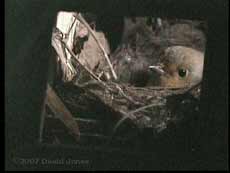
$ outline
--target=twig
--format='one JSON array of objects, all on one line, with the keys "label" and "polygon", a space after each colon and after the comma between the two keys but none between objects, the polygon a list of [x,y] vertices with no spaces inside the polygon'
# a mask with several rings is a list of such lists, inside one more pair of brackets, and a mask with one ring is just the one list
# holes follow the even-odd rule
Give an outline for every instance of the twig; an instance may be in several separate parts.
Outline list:
[{"label": "twig", "polygon": [[133,114],[141,111],[148,108],[158,106],[163,106],[166,104],[160,103],[153,103],[145,106],[143,106],[139,108],[129,112],[129,114]]},{"label": "twig", "polygon": [[85,20],[81,15],[80,13],[78,14],[76,14],[75,17],[89,30],[90,34],[91,34],[98,45],[99,47],[102,51],[107,62],[109,66],[113,76],[115,80],[117,80],[117,76],[110,61],[108,56],[104,48],[100,42],[91,28]]},{"label": "twig", "polygon": [[128,86],[125,88],[128,88],[138,90],[177,90],[186,89],[183,87],[184,88],[180,87],[165,87],[159,86],[145,87],[138,87],[130,86],[132,87]]},{"label": "twig", "polygon": [[136,116],[133,115],[134,113],[139,112],[143,110],[151,107],[159,106],[163,106],[165,105],[161,103],[155,104],[157,103],[154,103],[147,105],[134,110],[127,113],[123,111],[120,111],[123,115],[124,113],[124,117],[123,117],[118,121],[113,129],[113,133],[115,133],[117,129],[125,120],[129,118],[129,119],[134,120],[136,119]]},{"label": "twig", "polygon": [[82,64],[73,52],[66,44],[63,40],[62,43],[63,41],[63,44],[68,51],[71,55],[72,56],[74,57],[77,62],[82,68],[86,70],[86,72],[90,74],[90,76],[91,76],[101,84],[104,86],[107,86],[104,82],[100,80],[101,79],[97,77],[92,71]]},{"label": "twig", "polygon": [[132,103],[136,105],[139,105],[140,103],[135,101],[124,93],[124,92],[119,85],[116,84],[116,88],[118,89],[120,94],[125,98]]},{"label": "twig", "polygon": [[124,115],[116,124],[113,129],[113,135],[112,135],[113,137],[115,133],[120,125],[127,119],[135,120],[136,118],[133,114],[127,113],[121,110],[119,112],[123,114]]},{"label": "twig", "polygon": [[71,30],[77,19],[78,18],[74,17],[74,21],[72,22],[70,27],[66,35],[68,39],[69,35],[69,34]]},{"label": "twig", "polygon": [[67,71],[69,70],[73,75],[77,73],[76,72],[73,66],[68,62],[67,61],[65,49],[64,49],[62,41],[61,43],[62,38],[60,37],[59,37],[57,32],[54,32],[53,34],[52,41],[52,45],[56,51],[58,57],[60,58],[62,66],[62,69],[64,73],[65,77],[69,78],[68,77]]},{"label": "twig", "polygon": [[77,84],[78,87],[83,88],[89,87],[91,85],[97,85],[98,83],[98,81],[92,80],[88,82],[86,82],[83,84]]}]

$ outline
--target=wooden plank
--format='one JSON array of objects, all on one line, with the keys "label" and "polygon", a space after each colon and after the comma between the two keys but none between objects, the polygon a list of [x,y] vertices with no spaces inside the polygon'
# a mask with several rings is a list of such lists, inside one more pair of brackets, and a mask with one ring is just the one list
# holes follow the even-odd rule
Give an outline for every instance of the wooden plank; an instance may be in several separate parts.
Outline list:
[{"label": "wooden plank", "polygon": [[80,138],[80,134],[79,127],[77,123],[74,119],[74,118],[70,112],[66,107],[62,101],[59,97],[55,92],[52,87],[48,84],[47,91],[47,98],[46,103],[50,108],[57,118],[59,118],[70,131],[73,136],[74,136],[76,140],[79,140]]},{"label": "wooden plank", "polygon": [[41,120],[40,124],[39,137],[39,142],[42,143],[43,142],[43,138],[44,124],[46,112],[45,110],[47,99],[47,97],[45,97],[44,100],[42,107],[41,119],[40,122]]}]

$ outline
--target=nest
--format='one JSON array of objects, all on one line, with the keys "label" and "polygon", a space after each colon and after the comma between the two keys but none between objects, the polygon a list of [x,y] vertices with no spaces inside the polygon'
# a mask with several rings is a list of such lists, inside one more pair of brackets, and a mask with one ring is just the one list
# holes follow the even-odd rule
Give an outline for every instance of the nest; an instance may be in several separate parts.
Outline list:
[{"label": "nest", "polygon": [[[184,117],[182,109],[195,110],[194,101],[197,102],[197,100],[194,94],[199,95],[199,85],[194,86],[189,88],[180,88],[146,87],[134,87],[127,84],[120,84],[113,82],[106,82],[103,86],[97,82],[93,82],[83,86],[88,92],[95,95],[107,106],[119,114],[121,118],[116,124],[114,128],[115,132],[120,126],[126,120],[132,121],[138,128],[152,128],[159,132],[166,128],[167,124],[174,123],[180,120]],[[187,99],[187,108],[183,107],[185,102]],[[193,92],[193,94],[190,93]]]},{"label": "nest", "polygon": [[117,121],[113,128],[114,134],[121,125],[128,121],[133,123],[138,129],[149,128],[155,129],[158,133],[167,128],[168,124],[178,122],[188,116],[188,111],[190,112],[189,114],[193,115],[194,111],[197,111],[197,103],[200,91],[200,84],[195,86],[191,86],[186,88],[176,88],[154,87],[135,87],[128,84],[122,84],[115,81],[118,81],[116,74],[106,53],[102,45],[97,39],[94,34],[92,30],[84,19],[78,13],[75,17],[86,26],[90,33],[94,37],[98,44],[108,64],[106,68],[110,70],[111,75],[115,80],[104,81],[101,76],[108,72],[105,70],[100,70],[100,76],[98,72],[94,72],[86,66],[80,62],[78,58],[74,53],[68,46],[65,41],[61,40],[60,41],[66,49],[76,61],[78,66],[78,71],[84,72],[81,77],[87,79],[86,81],[80,84],[74,84],[79,88],[83,90],[87,93],[87,97],[97,97],[107,107],[117,114]]}]

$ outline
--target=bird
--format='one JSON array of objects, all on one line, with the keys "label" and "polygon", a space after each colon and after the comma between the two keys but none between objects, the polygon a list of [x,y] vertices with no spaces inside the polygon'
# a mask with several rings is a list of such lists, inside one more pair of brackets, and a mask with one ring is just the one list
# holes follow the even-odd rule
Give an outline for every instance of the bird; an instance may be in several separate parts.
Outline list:
[{"label": "bird", "polygon": [[128,17],[125,22],[124,32],[122,38],[122,46],[111,54],[112,59],[115,60],[115,66],[114,68],[119,78],[119,82],[129,84],[138,87],[154,86],[169,87],[186,87],[198,83],[202,80],[203,72],[205,38],[202,32],[195,30],[188,24],[179,24],[168,27],[168,30],[162,30],[160,34],[156,36],[152,29],[145,24],[145,18],[137,18],[137,22],[133,22]]},{"label": "bird", "polygon": [[[160,56],[159,61],[157,65],[150,65],[149,68],[153,72],[158,74],[154,75],[155,85],[157,85],[163,87],[189,87],[189,86],[198,84],[202,79],[203,73],[204,57],[204,53],[198,50],[189,47],[183,46],[170,46],[164,50],[162,55]],[[147,85],[151,85],[151,81],[150,83]],[[157,75],[157,79],[155,78]]]}]

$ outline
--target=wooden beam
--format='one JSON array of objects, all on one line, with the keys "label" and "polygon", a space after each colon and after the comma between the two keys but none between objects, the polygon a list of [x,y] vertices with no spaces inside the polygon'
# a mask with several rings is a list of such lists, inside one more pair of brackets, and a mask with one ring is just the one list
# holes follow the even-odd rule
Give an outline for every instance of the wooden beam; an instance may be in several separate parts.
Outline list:
[{"label": "wooden beam", "polygon": [[48,84],[47,91],[47,98],[46,103],[55,115],[56,117],[60,119],[69,130],[73,136],[74,136],[77,141],[80,139],[80,134],[79,127],[77,123],[74,119],[73,115],[71,113],[66,107],[62,101],[59,97],[55,92],[52,87]]}]

